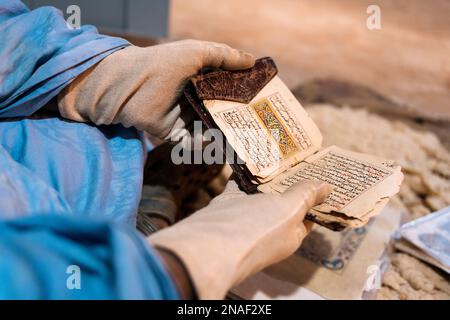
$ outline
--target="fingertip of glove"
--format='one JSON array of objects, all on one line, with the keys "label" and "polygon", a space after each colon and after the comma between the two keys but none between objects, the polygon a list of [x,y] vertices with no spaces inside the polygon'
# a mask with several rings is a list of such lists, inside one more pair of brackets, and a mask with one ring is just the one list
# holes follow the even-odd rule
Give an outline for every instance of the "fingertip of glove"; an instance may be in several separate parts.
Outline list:
[{"label": "fingertip of glove", "polygon": [[232,49],[235,51],[234,58],[229,57],[229,58],[224,59],[223,68],[229,70],[236,70],[247,69],[253,67],[255,63],[255,57],[251,54],[247,52],[240,50]]},{"label": "fingertip of glove", "polygon": [[328,195],[332,192],[332,187],[330,184],[323,182],[315,182],[316,184],[316,204],[321,203],[325,200]]},{"label": "fingertip of glove", "polygon": [[239,49],[240,58],[242,62],[243,67],[246,68],[250,68],[254,66],[255,62],[255,58],[253,54],[240,50]]},{"label": "fingertip of glove", "polygon": [[309,181],[305,180],[295,184],[285,191],[282,195],[284,197],[296,199],[303,197],[310,206],[313,206],[323,202],[332,190],[332,186],[327,183],[319,181]]}]

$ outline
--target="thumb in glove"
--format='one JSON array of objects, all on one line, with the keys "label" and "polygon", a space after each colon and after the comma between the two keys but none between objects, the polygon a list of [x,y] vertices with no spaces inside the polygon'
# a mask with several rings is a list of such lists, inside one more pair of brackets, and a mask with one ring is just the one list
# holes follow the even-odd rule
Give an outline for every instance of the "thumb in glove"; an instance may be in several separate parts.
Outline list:
[{"label": "thumb in glove", "polygon": [[219,43],[191,40],[185,40],[143,48],[133,46],[114,52],[95,66],[78,77],[58,95],[58,105],[61,115],[66,118],[77,121],[86,122],[90,121],[98,125],[119,123],[127,127],[133,126],[158,138],[168,140],[174,130],[183,128],[194,119],[194,114],[191,108],[182,108],[177,102],[188,79],[204,67],[221,68],[231,70],[250,68],[254,63],[254,56]]}]

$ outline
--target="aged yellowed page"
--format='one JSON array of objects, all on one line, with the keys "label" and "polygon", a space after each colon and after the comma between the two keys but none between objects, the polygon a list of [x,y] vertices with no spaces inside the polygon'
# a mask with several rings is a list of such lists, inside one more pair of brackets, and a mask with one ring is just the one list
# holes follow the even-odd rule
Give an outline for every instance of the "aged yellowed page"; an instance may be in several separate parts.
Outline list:
[{"label": "aged yellowed page", "polygon": [[390,161],[367,155],[344,150],[335,146],[332,146],[321,150],[306,159],[295,167],[280,175],[271,181],[258,187],[260,191],[268,193],[281,193],[295,183],[302,180],[320,180],[328,183],[333,187],[333,191],[322,204],[313,208],[311,212],[322,220],[339,222],[348,226],[355,227],[366,223],[369,218],[379,213],[386,204],[389,198],[397,193],[403,177],[400,167],[395,165]]},{"label": "aged yellowed page", "polygon": [[219,100],[204,100],[204,104],[218,126],[222,130],[230,144],[241,159],[245,161],[250,172],[261,182],[267,182],[277,175],[295,165],[321,148],[322,137],[317,127],[297,100],[283,82],[276,75],[248,104]]}]

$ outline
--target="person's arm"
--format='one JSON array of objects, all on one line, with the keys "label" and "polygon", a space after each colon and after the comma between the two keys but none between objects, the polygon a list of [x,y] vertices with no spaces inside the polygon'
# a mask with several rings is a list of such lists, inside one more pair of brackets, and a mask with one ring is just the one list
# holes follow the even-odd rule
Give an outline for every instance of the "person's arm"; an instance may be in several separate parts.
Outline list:
[{"label": "person's arm", "polygon": [[228,290],[249,276],[287,257],[297,249],[310,228],[304,221],[305,216],[310,208],[323,201],[331,190],[329,185],[320,182],[304,181],[293,186],[281,195],[262,194],[248,195],[240,191],[235,181],[230,181],[224,193],[212,200],[208,206],[172,226],[148,236],[149,242],[157,248],[169,251],[180,260],[191,280],[197,297],[201,299],[219,299],[224,298]]},{"label": "person's arm", "polygon": [[92,122],[98,125],[121,124],[126,127],[134,127],[162,140],[177,140],[187,133],[186,129],[193,121],[195,112],[191,107],[187,108],[180,103],[179,99],[188,80],[204,68],[221,68],[227,70],[237,70],[253,67],[255,60],[253,55],[230,47],[224,44],[194,40],[184,40],[142,48],[135,46],[131,46],[110,55],[78,77],[58,95],[58,106],[60,114],[65,118],[81,122]]},{"label": "person's arm", "polygon": [[[128,227],[104,221],[56,215],[36,215],[36,216],[0,221],[0,266],[0,299],[179,299],[180,295],[169,274],[157,254],[136,231]],[[175,265],[174,273],[180,273]]]}]

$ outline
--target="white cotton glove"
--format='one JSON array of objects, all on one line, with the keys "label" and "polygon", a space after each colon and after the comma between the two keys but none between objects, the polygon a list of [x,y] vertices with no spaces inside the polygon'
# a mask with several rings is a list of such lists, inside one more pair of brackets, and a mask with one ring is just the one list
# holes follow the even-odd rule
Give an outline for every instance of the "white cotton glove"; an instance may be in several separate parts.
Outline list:
[{"label": "white cotton glove", "polygon": [[98,125],[120,123],[127,127],[133,126],[161,139],[169,139],[173,130],[183,128],[185,124],[193,120],[193,112],[190,108],[184,111],[176,103],[188,79],[204,67],[212,67],[232,70],[250,68],[254,63],[254,57],[250,54],[231,48],[227,45],[210,42],[191,40],[186,40],[143,48],[134,46],[120,50],[108,56],[95,66],[78,77],[58,95],[58,107],[62,116],[72,120],[84,122],[93,122]]},{"label": "white cotton glove", "polygon": [[235,182],[230,180],[224,193],[214,199],[208,206],[173,226],[153,234],[148,238],[151,244],[159,248],[169,250],[181,259],[190,275],[199,299],[222,299],[229,289],[247,277],[291,255],[299,246],[308,232],[303,221],[306,213],[313,206],[322,202],[331,190],[327,184],[316,182],[302,182],[293,186],[281,195],[262,194],[248,195],[239,190]]}]

